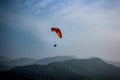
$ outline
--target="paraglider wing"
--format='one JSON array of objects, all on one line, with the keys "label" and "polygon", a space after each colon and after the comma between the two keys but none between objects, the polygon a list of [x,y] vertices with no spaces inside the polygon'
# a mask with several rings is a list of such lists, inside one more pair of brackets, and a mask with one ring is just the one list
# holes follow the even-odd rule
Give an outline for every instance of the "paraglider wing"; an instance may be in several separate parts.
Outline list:
[{"label": "paraglider wing", "polygon": [[60,29],[55,27],[50,29],[52,30],[50,31],[55,31],[59,38],[62,38],[62,34]]}]

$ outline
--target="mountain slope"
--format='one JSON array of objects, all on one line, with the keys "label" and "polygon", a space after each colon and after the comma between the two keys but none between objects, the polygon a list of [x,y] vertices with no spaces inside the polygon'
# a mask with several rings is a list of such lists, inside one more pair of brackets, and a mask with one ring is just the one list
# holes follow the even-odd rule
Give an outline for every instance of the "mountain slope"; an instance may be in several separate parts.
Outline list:
[{"label": "mountain slope", "polygon": [[9,64],[9,65],[18,66],[23,66],[28,65],[37,61],[36,59],[28,58],[18,58],[20,59],[15,59],[10,61]]},{"label": "mountain slope", "polygon": [[74,59],[73,57],[67,56],[56,56],[54,57],[50,57],[39,60],[32,64],[35,64],[46,65],[53,62],[62,62],[62,61]]},{"label": "mountain slope", "polygon": [[93,80],[92,79],[86,76],[81,76],[75,73],[74,73],[71,71],[65,68],[58,67],[51,65],[31,65],[29,66],[21,67],[17,67],[11,70],[4,73],[0,73],[0,79],[3,80],[87,80],[85,79],[89,80]]},{"label": "mountain slope", "polygon": [[23,66],[28,65],[36,61],[35,59],[29,58],[25,58],[13,59],[14,60],[6,58],[2,58],[0,62],[0,71],[6,71],[11,69],[15,67],[16,66]]},{"label": "mountain slope", "polygon": [[111,60],[102,59],[109,64],[111,64],[115,66],[120,68],[120,62],[110,61]]},{"label": "mountain slope", "polygon": [[6,57],[0,56],[0,62],[3,62],[11,60],[10,58]]},{"label": "mountain slope", "polygon": [[[51,80],[52,77],[52,80],[76,80],[74,79],[79,80],[80,79],[85,80],[85,79],[92,80],[90,79],[97,80],[120,80],[120,68],[114,66],[109,64],[98,58],[92,58],[90,59],[73,59],[67,60],[60,62],[54,62],[47,65],[34,65],[22,67],[18,67],[14,68],[13,69],[9,71],[4,74],[2,72],[3,77],[1,78],[5,78],[4,76],[8,76],[6,78],[10,78],[14,80],[16,80],[16,77],[23,80],[25,79],[28,80],[35,80],[35,78],[42,80]],[[84,76],[79,76],[82,75]]]},{"label": "mountain slope", "polygon": [[22,66],[31,65],[35,64],[46,65],[53,62],[59,62],[67,60],[73,59],[73,57],[67,56],[54,56],[56,57],[51,57],[45,58],[38,60],[30,58],[24,58],[14,59],[10,59],[5,57],[1,57],[0,62],[0,71],[5,71],[15,67],[16,66]]},{"label": "mountain slope", "polygon": [[120,68],[114,66],[106,63],[100,59],[98,58],[94,58],[90,59],[77,59],[69,60],[62,62],[52,63],[48,65],[55,65],[57,66],[66,68],[70,70],[75,73],[82,75],[86,75],[91,77],[92,78],[96,80],[120,80],[120,75],[119,77],[120,73]]}]

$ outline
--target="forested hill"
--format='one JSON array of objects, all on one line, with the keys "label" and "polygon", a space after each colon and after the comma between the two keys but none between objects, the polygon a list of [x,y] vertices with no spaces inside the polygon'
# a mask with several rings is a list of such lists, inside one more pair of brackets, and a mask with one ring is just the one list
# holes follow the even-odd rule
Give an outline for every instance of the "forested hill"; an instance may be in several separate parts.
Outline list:
[{"label": "forested hill", "polygon": [[0,74],[0,78],[1,78],[0,80],[116,80],[120,80],[120,68],[116,67],[105,62],[99,58],[92,58],[90,59],[73,59],[60,62],[54,62],[47,65],[30,65],[18,67],[16,67],[10,70],[5,72],[1,72]]},{"label": "forested hill", "polygon": [[88,80],[92,80],[90,77],[78,75],[79,74],[74,73],[68,69],[61,67],[57,67],[53,65],[29,65],[31,66],[17,67],[11,70],[6,72],[2,72],[0,75],[0,79],[1,78],[0,80],[86,80],[86,79]]}]

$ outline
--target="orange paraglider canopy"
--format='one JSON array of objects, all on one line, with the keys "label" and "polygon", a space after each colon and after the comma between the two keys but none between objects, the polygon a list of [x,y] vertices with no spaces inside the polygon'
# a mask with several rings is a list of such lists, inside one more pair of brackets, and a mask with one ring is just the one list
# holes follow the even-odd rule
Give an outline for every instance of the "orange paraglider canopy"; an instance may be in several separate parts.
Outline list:
[{"label": "orange paraglider canopy", "polygon": [[52,27],[54,28],[50,28],[52,29],[50,30],[54,32],[55,31],[59,38],[62,38],[62,34],[60,29],[56,27]]}]

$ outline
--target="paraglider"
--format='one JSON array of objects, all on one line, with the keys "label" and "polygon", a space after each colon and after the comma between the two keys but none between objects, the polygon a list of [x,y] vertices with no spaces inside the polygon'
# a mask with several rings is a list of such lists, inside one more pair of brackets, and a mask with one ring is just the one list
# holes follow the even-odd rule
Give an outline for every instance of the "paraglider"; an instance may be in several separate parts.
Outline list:
[{"label": "paraglider", "polygon": [[57,47],[56,43],[55,45],[54,43],[54,47]]},{"label": "paraglider", "polygon": [[[60,29],[56,27],[52,27],[51,30],[52,32],[56,32],[57,36],[61,39],[62,37],[62,33]],[[57,44],[54,44],[54,47],[57,47]]]}]

